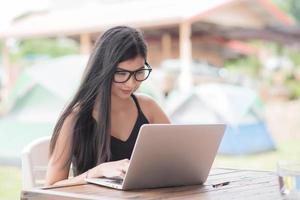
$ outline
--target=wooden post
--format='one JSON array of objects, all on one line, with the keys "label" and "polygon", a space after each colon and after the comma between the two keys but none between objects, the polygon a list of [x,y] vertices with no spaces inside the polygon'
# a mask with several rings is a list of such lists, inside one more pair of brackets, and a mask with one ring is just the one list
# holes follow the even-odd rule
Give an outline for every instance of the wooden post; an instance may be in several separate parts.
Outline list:
[{"label": "wooden post", "polygon": [[188,92],[191,89],[192,85],[191,67],[192,61],[192,54],[191,33],[191,26],[190,22],[184,22],[180,24],[179,29],[179,37],[180,53],[181,67],[181,71],[179,77],[179,89],[184,92]]},{"label": "wooden post", "polygon": [[0,97],[3,101],[4,98],[5,100],[8,95],[9,89],[11,88],[12,80],[11,64],[10,60],[9,49],[7,39],[3,42],[2,54],[3,56],[3,79],[1,85],[2,83],[1,95],[0,93],[1,97]]},{"label": "wooden post", "polygon": [[162,58],[163,60],[171,58],[172,52],[172,39],[170,34],[168,33],[163,33],[161,43],[162,41]]},{"label": "wooden post", "polygon": [[92,46],[90,34],[88,33],[83,33],[85,34],[81,34],[80,37],[80,53],[83,54],[90,54]]}]

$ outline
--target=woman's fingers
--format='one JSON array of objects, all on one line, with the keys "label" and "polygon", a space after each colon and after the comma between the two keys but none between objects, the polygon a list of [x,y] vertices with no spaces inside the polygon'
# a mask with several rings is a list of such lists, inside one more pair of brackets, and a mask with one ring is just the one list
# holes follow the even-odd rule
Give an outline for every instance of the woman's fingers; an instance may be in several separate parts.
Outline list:
[{"label": "woman's fingers", "polygon": [[123,165],[123,171],[126,173],[128,171],[129,163],[127,163]]},{"label": "woman's fingers", "polygon": [[121,172],[121,176],[124,180],[125,174],[127,172],[121,171]]},{"label": "woman's fingers", "polygon": [[122,169],[119,169],[118,171],[113,177],[124,179],[125,175],[125,174]]},{"label": "woman's fingers", "polygon": [[124,165],[120,167],[119,170],[123,173],[125,174],[127,172],[128,166],[126,165]]},{"label": "woman's fingers", "polygon": [[129,165],[129,160],[127,159],[123,159],[122,162],[121,167],[121,171],[125,174],[127,172]]},{"label": "woman's fingers", "polygon": [[129,163],[130,161],[128,159],[124,159],[122,160],[110,162],[105,163],[100,166],[102,166],[103,176],[105,177],[109,177],[114,178],[112,177],[124,178],[126,173],[128,169]]}]

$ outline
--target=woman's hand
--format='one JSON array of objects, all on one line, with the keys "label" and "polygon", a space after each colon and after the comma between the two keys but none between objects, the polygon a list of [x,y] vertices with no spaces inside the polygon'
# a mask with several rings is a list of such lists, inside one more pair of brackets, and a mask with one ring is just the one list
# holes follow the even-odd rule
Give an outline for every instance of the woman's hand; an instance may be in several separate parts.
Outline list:
[{"label": "woman's hand", "polygon": [[117,161],[103,163],[99,165],[96,167],[97,173],[97,174],[103,176],[101,177],[114,178],[121,178],[123,179],[128,169],[129,164],[129,160],[128,159],[125,159]]}]

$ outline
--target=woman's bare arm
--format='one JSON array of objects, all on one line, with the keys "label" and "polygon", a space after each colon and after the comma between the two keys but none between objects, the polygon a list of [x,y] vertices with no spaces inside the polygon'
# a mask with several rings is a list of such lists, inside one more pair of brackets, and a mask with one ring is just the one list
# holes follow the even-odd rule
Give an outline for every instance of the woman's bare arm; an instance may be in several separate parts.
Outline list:
[{"label": "woman's bare arm", "polygon": [[75,113],[71,113],[66,119],[61,129],[59,137],[57,139],[55,147],[51,156],[50,156],[47,170],[46,179],[45,185],[47,186],[55,184],[59,184],[66,183],[74,184],[74,181],[79,183],[79,182],[84,179],[80,177],[76,178],[75,176],[72,182],[71,181],[68,177],[70,168],[70,162],[72,143],[73,134],[72,133],[75,122],[76,117],[77,117]]},{"label": "woman's bare arm", "polygon": [[129,160],[125,159],[119,161],[109,162],[103,163],[93,168],[88,170],[88,174],[85,172],[75,177],[69,178],[70,162],[72,143],[73,130],[75,122],[76,116],[75,114],[71,114],[71,115],[67,117],[62,127],[61,132],[58,138],[56,143],[55,148],[49,160],[47,171],[46,178],[45,186],[65,186],[69,185],[82,184],[86,183],[85,180],[86,177],[90,178],[95,177],[119,177],[123,178],[128,168]]}]

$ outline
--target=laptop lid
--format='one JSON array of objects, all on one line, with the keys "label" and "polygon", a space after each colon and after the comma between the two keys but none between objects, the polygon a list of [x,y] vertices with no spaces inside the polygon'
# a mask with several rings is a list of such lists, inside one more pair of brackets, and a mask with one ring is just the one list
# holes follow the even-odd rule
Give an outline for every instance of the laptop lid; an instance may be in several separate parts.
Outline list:
[{"label": "laptop lid", "polygon": [[144,124],[141,128],[134,148],[129,167],[123,182],[122,189],[126,190],[130,189],[149,188],[153,188],[184,185],[201,184],[205,182],[207,178],[225,130],[226,125],[222,124],[203,124],[185,125],[163,124]]}]

